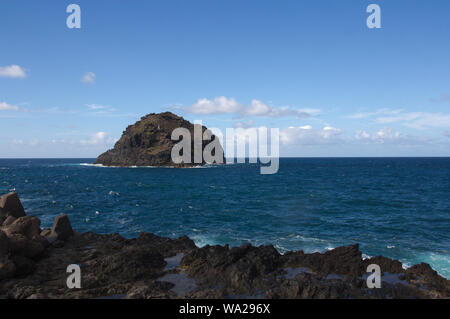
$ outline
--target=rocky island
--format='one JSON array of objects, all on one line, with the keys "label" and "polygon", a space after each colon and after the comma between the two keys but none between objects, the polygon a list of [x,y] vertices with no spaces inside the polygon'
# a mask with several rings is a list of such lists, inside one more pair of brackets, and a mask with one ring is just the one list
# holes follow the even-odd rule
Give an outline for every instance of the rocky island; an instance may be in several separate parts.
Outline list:
[{"label": "rocky island", "polygon": [[[95,164],[100,164],[106,166],[161,166],[184,167],[203,165],[207,163],[204,160],[200,163],[175,163],[172,161],[171,154],[172,149],[177,142],[171,139],[173,130],[177,128],[185,128],[191,133],[191,158],[194,159],[194,124],[170,112],[165,112],[158,114],[152,113],[141,118],[141,120],[132,125],[128,126],[121,137],[116,143],[114,148],[102,154],[96,159]],[[202,151],[207,144],[215,140],[217,137],[212,134],[209,141],[202,140]],[[218,142],[219,152],[223,153],[223,149]],[[202,134],[208,129],[204,126],[202,126]],[[223,164],[225,162],[223,156],[221,156]]]},{"label": "rocky island", "polygon": [[[0,298],[24,299],[55,298],[127,298],[131,299],[158,298],[450,298],[450,281],[440,276],[427,264],[421,263],[405,270],[400,262],[381,256],[364,260],[357,244],[333,249],[324,253],[307,254],[302,251],[293,251],[281,254],[271,245],[255,247],[249,244],[231,248],[227,245],[198,247],[186,236],[175,239],[161,237],[148,233],[141,233],[138,238],[127,239],[117,234],[101,235],[90,232],[78,233],[72,229],[68,216],[63,214],[57,217],[51,229],[41,229],[41,220],[32,216],[27,216],[17,194],[11,193],[0,197]],[[378,289],[368,289],[366,283],[366,269],[369,264],[378,264],[382,271],[382,287]],[[80,265],[81,271],[81,288],[69,289],[66,284],[68,276],[67,267],[72,264]]]}]

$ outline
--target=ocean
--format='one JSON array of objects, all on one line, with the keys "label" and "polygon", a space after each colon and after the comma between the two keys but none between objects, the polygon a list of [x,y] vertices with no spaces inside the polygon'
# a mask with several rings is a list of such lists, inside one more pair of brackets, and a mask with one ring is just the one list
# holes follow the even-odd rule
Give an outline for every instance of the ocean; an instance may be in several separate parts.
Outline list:
[{"label": "ocean", "polygon": [[143,231],[169,237],[190,236],[199,246],[228,243],[232,246],[250,243],[255,245],[272,244],[281,252],[301,249],[307,252],[321,252],[343,245],[359,243],[365,257],[380,255],[400,260],[406,267],[422,262],[428,263],[444,277],[450,278],[450,158],[281,158],[279,173],[272,175],[260,175],[259,164],[239,164],[180,169],[172,168],[108,168],[91,165],[95,159],[0,159],[0,194],[17,191],[28,215],[40,217],[43,228],[51,227],[54,217],[62,213],[68,214],[74,228],[79,232],[118,233],[126,237],[135,237]]}]

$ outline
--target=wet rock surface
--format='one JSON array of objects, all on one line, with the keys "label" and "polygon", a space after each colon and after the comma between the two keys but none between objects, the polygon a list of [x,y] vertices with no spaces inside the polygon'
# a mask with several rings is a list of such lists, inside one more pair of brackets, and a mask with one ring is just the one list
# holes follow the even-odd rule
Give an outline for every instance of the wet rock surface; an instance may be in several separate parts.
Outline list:
[{"label": "wet rock surface", "polygon": [[[0,298],[30,299],[61,298],[143,299],[160,298],[450,298],[450,281],[440,276],[427,264],[423,263],[404,270],[400,262],[381,256],[363,260],[358,245],[341,247],[322,253],[306,254],[301,251],[289,252],[282,255],[271,245],[257,247],[247,244],[239,247],[215,246],[196,247],[193,241],[186,236],[175,239],[166,238],[143,232],[135,239],[127,239],[117,234],[100,235],[91,232],[80,234],[72,230],[68,216],[62,215],[56,219],[52,230],[40,230],[40,220],[31,216],[23,216],[3,222],[0,228]],[[367,266],[373,263],[378,264],[383,272],[381,289],[369,289],[366,284]],[[72,264],[79,265],[81,270],[81,288],[68,289],[66,282],[68,277],[67,267]]]}]

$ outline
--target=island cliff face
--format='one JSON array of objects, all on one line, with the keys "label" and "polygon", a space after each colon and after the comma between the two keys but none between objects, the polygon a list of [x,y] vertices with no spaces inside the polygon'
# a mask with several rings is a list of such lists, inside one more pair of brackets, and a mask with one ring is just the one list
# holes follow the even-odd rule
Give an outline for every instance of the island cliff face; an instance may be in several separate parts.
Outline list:
[{"label": "island cliff face", "polygon": [[[141,118],[141,120],[127,127],[122,136],[112,149],[102,154],[96,159],[95,164],[101,164],[107,166],[164,166],[187,167],[207,164],[203,159],[203,163],[194,163],[194,124],[170,112],[166,112],[158,114],[152,113]],[[180,141],[173,141],[171,138],[173,130],[177,128],[184,128],[190,131],[191,137],[191,163],[173,163],[171,155],[172,148]],[[203,141],[202,146],[202,151],[208,143],[215,140],[216,136],[212,135],[211,140]],[[202,126],[202,133],[208,129],[204,126]],[[223,150],[219,142],[220,151],[223,155]],[[222,163],[226,162],[223,159]]]}]

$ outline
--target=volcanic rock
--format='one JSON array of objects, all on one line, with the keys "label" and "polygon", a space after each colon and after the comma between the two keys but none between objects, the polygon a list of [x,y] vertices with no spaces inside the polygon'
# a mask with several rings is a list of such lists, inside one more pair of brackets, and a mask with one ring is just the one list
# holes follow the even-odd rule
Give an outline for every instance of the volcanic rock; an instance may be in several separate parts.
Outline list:
[{"label": "volcanic rock", "polygon": [[[138,238],[127,239],[117,234],[101,235],[89,232],[80,234],[72,230],[68,216],[57,216],[52,230],[40,231],[38,218],[32,217],[20,217],[0,229],[0,299],[7,298],[20,299],[31,298],[239,298],[343,298],[347,299],[364,298],[450,298],[450,281],[442,277],[427,264],[423,263],[404,270],[400,262],[381,256],[363,260],[358,245],[339,247],[323,253],[306,254],[302,251],[288,252],[282,255],[271,245],[255,247],[249,244],[231,248],[227,245],[198,247],[186,236],[175,239],[161,237],[147,233],[141,233]],[[384,274],[388,275],[379,289],[368,289],[365,278],[367,265],[372,263],[378,264]],[[67,266],[72,264],[80,265],[82,273],[82,288],[70,290],[67,285]],[[51,244],[40,234],[65,238],[57,239]],[[183,282],[187,282],[189,289],[183,287]],[[389,283],[391,277],[399,279]]]},{"label": "volcanic rock", "polygon": [[35,262],[31,259],[23,256],[17,255],[10,257],[16,268],[15,274],[13,275],[18,276],[25,276],[34,272],[36,268],[36,266]]},{"label": "volcanic rock", "polygon": [[31,216],[25,216],[21,217],[2,227],[3,231],[5,232],[7,236],[11,236],[13,234],[21,234],[30,239],[40,234],[40,221],[38,218]]},{"label": "volcanic rock", "polygon": [[50,234],[50,237],[54,236],[53,237],[58,240],[64,241],[66,240],[74,234],[73,230],[71,226],[71,224],[67,215],[66,214],[62,214],[62,215],[56,217]]},{"label": "volcanic rock", "polygon": [[25,212],[17,194],[15,193],[10,193],[4,195],[0,197],[0,218],[4,219],[8,216],[12,216],[16,218],[22,217],[25,216]]},{"label": "volcanic rock", "polygon": [[0,256],[6,255],[8,253],[9,249],[9,241],[7,236],[1,229],[0,231]]},{"label": "volcanic rock", "polygon": [[404,273],[405,271],[402,266],[402,263],[396,260],[391,259],[383,256],[377,256],[367,259],[366,258],[363,262],[364,268],[367,268],[371,264],[375,264],[379,266],[383,272],[394,273]]},{"label": "volcanic rock", "polygon": [[44,250],[46,245],[44,243],[42,237],[36,236],[30,239],[25,236],[26,235],[20,234],[13,234],[8,236],[9,244],[9,252],[13,255],[18,255],[29,258],[33,258],[39,256]]},{"label": "volcanic rock", "polygon": [[6,218],[1,226],[3,226],[4,227],[9,225],[13,223],[17,218],[16,218],[12,216],[10,216],[6,217]]},{"label": "volcanic rock", "polygon": [[14,276],[16,271],[16,267],[14,263],[6,256],[4,256],[0,255],[0,281],[4,279],[10,278]]},{"label": "volcanic rock", "polygon": [[[102,154],[96,159],[95,164],[101,164],[107,166],[163,166],[186,167],[206,164],[205,160],[201,163],[194,163],[194,124],[170,112],[157,114],[153,113],[145,116],[139,121],[134,124],[127,127],[122,136],[112,149]],[[173,163],[171,156],[172,148],[179,142],[171,139],[172,133],[175,128],[184,128],[190,131],[191,137],[191,163]],[[223,150],[218,142],[218,146],[215,150],[222,158],[222,163],[224,163]],[[215,140],[217,137],[211,134],[211,140],[202,142],[202,152],[206,145]],[[208,129],[204,126],[202,126],[202,134]]]},{"label": "volcanic rock", "polygon": [[425,263],[421,263],[411,267],[406,270],[406,276],[405,276],[408,281],[424,287],[431,291],[442,291],[444,295],[450,296],[450,281],[440,276],[436,271],[432,269],[430,265]]},{"label": "volcanic rock", "polygon": [[320,253],[304,254],[303,252],[297,253],[289,252],[283,256],[287,265],[294,268],[299,267],[306,267],[311,269],[318,273],[327,274],[338,274],[347,275],[351,277],[360,275],[363,271],[361,263],[362,259],[362,254],[359,248],[359,244],[354,245],[339,247],[324,253]]}]

